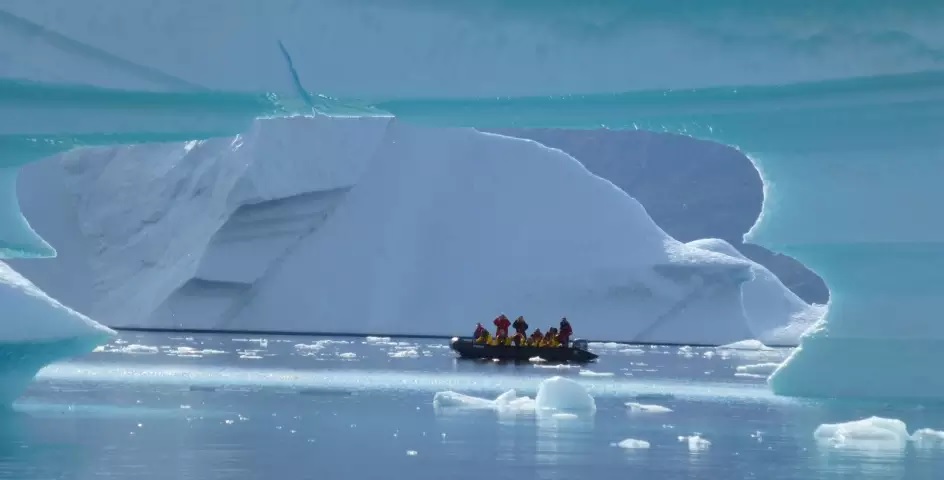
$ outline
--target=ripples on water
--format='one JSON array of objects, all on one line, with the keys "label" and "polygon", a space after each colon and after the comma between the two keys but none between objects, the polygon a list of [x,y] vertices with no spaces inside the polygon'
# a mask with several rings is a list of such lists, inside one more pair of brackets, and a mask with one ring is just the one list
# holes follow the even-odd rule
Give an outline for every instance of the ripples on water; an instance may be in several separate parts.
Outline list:
[{"label": "ripples on water", "polygon": [[[593,345],[602,358],[585,369],[456,360],[444,340],[331,339],[272,337],[262,339],[125,333],[120,339],[81,360],[47,367],[11,413],[0,417],[0,479],[72,478],[213,479],[219,478],[328,479],[409,478],[419,480],[501,478],[517,479],[648,478],[748,479],[885,478],[936,479],[944,460],[944,448],[839,448],[815,442],[812,434],[817,425],[877,415],[905,420],[909,429],[944,427],[944,407],[799,401],[770,395],[762,378],[786,351],[723,351],[714,349]],[[568,376],[584,384],[597,400],[596,414],[554,418],[527,412],[432,408],[433,393],[446,389],[490,399],[509,389],[533,397],[541,380],[554,375]],[[665,407],[671,411],[655,412],[649,407],[627,407],[627,402]]]}]

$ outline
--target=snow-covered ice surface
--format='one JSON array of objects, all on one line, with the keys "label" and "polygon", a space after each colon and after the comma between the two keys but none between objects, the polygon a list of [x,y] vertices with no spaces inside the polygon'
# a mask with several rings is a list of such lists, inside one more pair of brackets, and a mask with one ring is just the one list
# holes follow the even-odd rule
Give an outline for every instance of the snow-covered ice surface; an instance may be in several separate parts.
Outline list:
[{"label": "snow-covered ice surface", "polygon": [[[17,267],[70,306],[116,326],[328,332],[467,334],[476,321],[489,321],[498,311],[524,315],[536,327],[568,315],[581,337],[656,342],[725,343],[767,335],[771,330],[795,326],[795,318],[772,307],[772,318],[745,319],[742,298],[784,289],[775,279],[741,294],[757,266],[736,253],[677,243],[654,224],[639,203],[562,152],[531,142],[465,129],[422,129],[384,118],[334,118],[319,116],[260,120],[244,135],[205,141],[76,150],[25,168],[20,181],[24,208],[44,237],[64,247],[56,260],[19,263]],[[69,193],[50,198],[29,194],[44,185],[61,185]],[[414,318],[437,318],[435,322],[414,323]],[[74,272],[88,278],[79,284]]]}]

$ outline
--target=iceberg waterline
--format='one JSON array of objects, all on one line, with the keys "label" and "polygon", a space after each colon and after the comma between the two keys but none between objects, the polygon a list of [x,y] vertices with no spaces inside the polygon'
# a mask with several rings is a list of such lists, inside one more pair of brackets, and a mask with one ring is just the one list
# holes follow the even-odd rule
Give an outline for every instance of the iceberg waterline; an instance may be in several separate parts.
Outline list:
[{"label": "iceberg waterline", "polygon": [[[207,90],[291,94],[301,86],[339,98],[354,98],[406,120],[437,125],[643,128],[678,132],[735,145],[751,157],[765,181],[765,208],[746,239],[797,258],[822,276],[831,291],[830,312],[770,381],[775,391],[784,394],[928,397],[944,397],[944,380],[935,381],[921,366],[933,365],[944,335],[929,319],[943,308],[944,239],[938,221],[941,137],[937,132],[942,113],[943,36],[924,26],[944,16],[941,6],[926,1],[895,4],[848,2],[780,2],[760,8],[734,1],[718,1],[688,9],[642,6],[637,2],[600,2],[579,10],[530,2],[487,2],[457,6],[414,0],[381,5],[377,2],[270,2],[250,16],[236,8],[219,17],[193,15],[192,8],[211,8],[211,2],[190,6],[166,1],[143,14],[133,5],[14,1],[0,10],[0,44],[20,46],[0,73],[1,77],[158,92]],[[20,124],[5,121],[0,132],[13,135],[70,135],[69,131],[32,131],[30,126],[57,124],[35,113]],[[120,114],[95,127],[98,133],[122,131]],[[4,119],[24,111],[1,106]],[[199,133],[212,130],[191,121],[187,128]],[[231,18],[252,18],[234,30]],[[217,43],[199,41],[208,36],[228,39]],[[443,39],[430,46],[430,35]]]}]

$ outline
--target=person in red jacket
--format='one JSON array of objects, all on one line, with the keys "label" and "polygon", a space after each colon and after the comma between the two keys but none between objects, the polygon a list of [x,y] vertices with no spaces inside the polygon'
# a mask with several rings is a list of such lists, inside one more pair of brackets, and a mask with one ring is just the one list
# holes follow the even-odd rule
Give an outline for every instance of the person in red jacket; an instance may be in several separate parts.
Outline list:
[{"label": "person in red jacket", "polygon": [[569,339],[573,333],[572,327],[566,317],[563,317],[560,322],[559,331],[557,337],[561,347],[567,347],[568,345]]},{"label": "person in red jacket", "polygon": [[511,324],[508,318],[504,314],[500,314],[493,322],[496,327],[496,338],[507,338]]}]

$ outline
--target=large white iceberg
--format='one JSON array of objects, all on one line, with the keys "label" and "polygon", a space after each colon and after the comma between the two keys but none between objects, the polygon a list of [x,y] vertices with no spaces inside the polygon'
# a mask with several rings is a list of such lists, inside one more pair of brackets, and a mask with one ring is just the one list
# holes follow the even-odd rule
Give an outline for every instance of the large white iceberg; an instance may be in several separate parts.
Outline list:
[{"label": "large white iceberg", "polygon": [[[751,279],[753,262],[679,243],[657,228],[640,204],[610,183],[589,173],[572,157],[529,141],[463,129],[422,129],[384,118],[342,118],[318,116],[260,120],[243,136],[194,142],[74,150],[50,161],[25,167],[20,186],[24,207],[41,233],[63,247],[57,260],[17,263],[20,269],[65,302],[114,326],[164,327],[318,332],[467,334],[476,321],[490,320],[498,311],[525,315],[535,327],[545,327],[566,314],[583,337],[660,342],[727,343],[757,336],[744,319],[740,286]],[[54,197],[31,194],[41,185],[61,185],[65,195]],[[89,280],[78,286],[73,271],[89,276]]]}]

